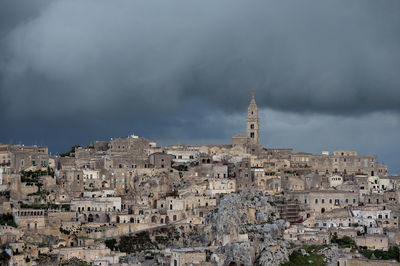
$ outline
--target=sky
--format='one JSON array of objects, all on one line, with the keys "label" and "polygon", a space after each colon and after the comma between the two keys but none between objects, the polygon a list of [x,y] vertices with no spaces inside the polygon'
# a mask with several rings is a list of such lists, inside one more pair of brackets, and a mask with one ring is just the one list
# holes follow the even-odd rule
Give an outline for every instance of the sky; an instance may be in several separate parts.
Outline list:
[{"label": "sky", "polygon": [[260,142],[265,147],[282,147],[316,154],[337,149],[356,149],[361,154],[377,154],[378,160],[387,164],[391,173],[400,173],[400,33],[400,0],[379,1],[365,0],[310,1],[210,0],[194,1],[190,0],[148,1],[128,0],[1,0],[0,6],[0,143],[47,145],[52,153],[64,152],[76,144],[85,145],[94,140],[102,140],[134,134],[148,138],[164,145],[180,143],[189,144],[229,144],[233,135],[244,132],[247,109],[253,90],[260,110],[261,130]]}]

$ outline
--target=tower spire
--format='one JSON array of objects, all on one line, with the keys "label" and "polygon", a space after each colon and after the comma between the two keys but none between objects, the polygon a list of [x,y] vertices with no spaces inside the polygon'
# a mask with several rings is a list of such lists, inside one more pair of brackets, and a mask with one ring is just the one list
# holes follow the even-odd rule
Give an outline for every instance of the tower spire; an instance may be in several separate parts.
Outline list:
[{"label": "tower spire", "polygon": [[259,144],[259,122],[258,111],[258,107],[256,103],[254,95],[254,91],[251,92],[252,97],[250,103],[248,107],[248,116],[246,121],[247,123],[246,129],[247,133],[247,137],[250,139],[250,143],[253,144]]}]

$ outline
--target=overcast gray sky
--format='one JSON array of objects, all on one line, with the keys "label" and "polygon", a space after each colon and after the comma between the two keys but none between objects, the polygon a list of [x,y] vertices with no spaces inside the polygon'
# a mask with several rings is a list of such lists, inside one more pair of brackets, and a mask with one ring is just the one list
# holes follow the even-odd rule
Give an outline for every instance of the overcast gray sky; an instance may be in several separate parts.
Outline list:
[{"label": "overcast gray sky", "polygon": [[261,143],[267,147],[292,147],[297,151],[319,153],[323,150],[344,149],[356,149],[365,154],[375,154],[394,172],[400,172],[400,159],[397,154],[400,149],[400,0],[376,1],[267,1],[205,0],[201,1],[173,0],[166,1],[102,0],[1,0],[0,8],[0,142],[48,145],[52,152],[62,152],[74,144],[85,144],[92,140],[123,136],[133,133],[155,140],[162,144],[182,143],[229,143],[232,135],[245,131],[245,117],[251,89],[256,92],[256,99],[261,111]]}]

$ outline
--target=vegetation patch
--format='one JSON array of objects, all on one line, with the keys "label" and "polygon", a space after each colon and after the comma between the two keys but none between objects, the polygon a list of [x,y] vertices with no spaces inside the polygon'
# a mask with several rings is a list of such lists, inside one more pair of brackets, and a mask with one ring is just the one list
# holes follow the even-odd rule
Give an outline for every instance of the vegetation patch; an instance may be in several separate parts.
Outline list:
[{"label": "vegetation patch", "polygon": [[7,265],[7,263],[11,257],[10,256],[6,251],[2,251],[0,254],[0,260],[1,264]]},{"label": "vegetation patch", "polygon": [[370,250],[366,248],[368,247],[360,247],[358,248],[359,252],[367,258],[370,259],[372,258],[372,255],[374,255],[375,259],[382,260],[393,260],[400,261],[399,258],[400,253],[399,251],[399,247],[397,246],[393,246],[389,247],[388,251],[378,250]]},{"label": "vegetation patch", "polygon": [[285,266],[294,266],[305,265],[318,266],[322,266],[326,264],[324,261],[324,255],[315,253],[309,253],[309,256],[304,256],[298,251],[294,251],[289,257],[289,261],[280,265]]},{"label": "vegetation patch", "polygon": [[356,248],[356,245],[353,239],[348,236],[343,236],[342,238],[338,238],[336,233],[332,238],[331,241],[331,243],[338,244],[339,248]]},{"label": "vegetation patch", "polygon": [[7,198],[10,198],[10,191],[8,190],[4,190],[6,191],[0,191],[0,196],[3,196]]},{"label": "vegetation patch", "polygon": [[181,171],[188,171],[188,167],[185,165],[172,165],[171,167],[176,170]]},{"label": "vegetation patch", "polygon": [[119,239],[110,239],[104,241],[105,245],[112,250],[116,250],[132,254],[137,254],[135,253],[146,251],[148,252],[155,249],[159,249],[167,247],[173,246],[175,241],[179,240],[181,236],[180,236],[179,232],[163,228],[158,230],[155,235],[151,235],[150,232],[146,231],[134,234],[127,236],[123,236]]},{"label": "vegetation patch", "polygon": [[[289,261],[285,263],[281,264],[281,266],[297,266],[302,265],[321,266],[326,264],[324,260],[325,256],[322,254],[318,254],[318,251],[328,246],[324,245],[304,245],[299,247],[294,251],[293,251],[289,257]],[[303,249],[310,255],[304,255],[298,250]]]},{"label": "vegetation patch", "polygon": [[71,147],[70,151],[63,153],[59,154],[60,157],[75,157],[75,153],[76,149],[82,147],[79,145],[75,145]]},{"label": "vegetation patch", "polygon": [[331,243],[336,243],[341,248],[352,248],[353,251],[358,250],[358,252],[367,258],[370,259],[372,258],[380,260],[395,260],[400,261],[400,251],[398,246],[393,246],[389,247],[388,251],[378,250],[370,250],[366,247],[361,246],[357,246],[354,241],[350,237],[346,236],[339,238],[338,239],[336,234],[331,238]]},{"label": "vegetation patch", "polygon": [[17,228],[17,224],[15,223],[13,215],[10,213],[6,213],[8,214],[0,214],[0,225],[6,225],[11,226]]}]

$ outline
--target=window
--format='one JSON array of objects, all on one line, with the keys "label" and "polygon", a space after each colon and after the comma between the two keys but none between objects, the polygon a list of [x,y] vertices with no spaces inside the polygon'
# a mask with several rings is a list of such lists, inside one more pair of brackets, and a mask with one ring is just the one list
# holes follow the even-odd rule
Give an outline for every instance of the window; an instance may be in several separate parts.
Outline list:
[{"label": "window", "polygon": [[254,129],[254,124],[251,124],[250,127],[252,129]]},{"label": "window", "polygon": [[251,138],[254,138],[254,132],[251,132],[250,135]]},{"label": "window", "polygon": [[315,203],[318,204],[318,199],[315,199]]},{"label": "window", "polygon": [[325,201],[324,199],[321,200],[322,202],[323,205]]},{"label": "window", "polygon": [[32,162],[33,167],[34,166],[36,166],[36,161],[34,159]]}]

